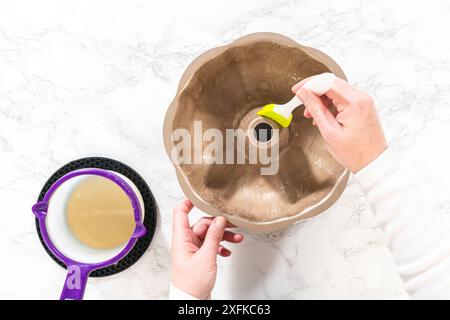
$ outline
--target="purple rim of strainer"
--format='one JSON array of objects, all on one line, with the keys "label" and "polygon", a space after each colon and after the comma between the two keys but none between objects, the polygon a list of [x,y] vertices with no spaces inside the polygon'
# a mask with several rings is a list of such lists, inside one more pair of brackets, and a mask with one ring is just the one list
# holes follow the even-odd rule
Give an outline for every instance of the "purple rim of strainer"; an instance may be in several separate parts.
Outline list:
[{"label": "purple rim of strainer", "polygon": [[[82,169],[72,171],[60,178],[49,188],[42,200],[33,205],[32,210],[39,222],[39,227],[46,247],[60,260],[67,266],[68,273],[60,299],[64,300],[69,299],[82,299],[84,294],[86,283],[90,273],[95,270],[109,266],[116,263],[128,254],[139,238],[145,235],[147,231],[141,220],[142,215],[140,203],[136,194],[132,188],[126,181],[116,174],[110,171],[94,168]],[[136,227],[130,239],[124,248],[115,256],[108,260],[94,264],[78,262],[67,257],[60,251],[56,247],[51,240],[46,227],[45,219],[47,214],[50,198],[60,185],[70,179],[82,175],[94,175],[106,178],[117,184],[127,195],[132,205]],[[79,275],[79,285],[69,284],[69,281],[73,281]]]}]

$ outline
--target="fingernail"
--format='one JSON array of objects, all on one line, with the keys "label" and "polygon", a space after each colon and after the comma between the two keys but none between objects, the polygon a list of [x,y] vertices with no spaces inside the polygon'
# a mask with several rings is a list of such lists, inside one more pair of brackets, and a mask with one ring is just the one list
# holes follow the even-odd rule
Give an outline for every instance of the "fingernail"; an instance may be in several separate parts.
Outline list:
[{"label": "fingernail", "polygon": [[216,217],[214,222],[216,227],[220,229],[225,229],[226,225],[227,222],[226,222],[225,218],[224,218],[220,216],[218,217]]}]

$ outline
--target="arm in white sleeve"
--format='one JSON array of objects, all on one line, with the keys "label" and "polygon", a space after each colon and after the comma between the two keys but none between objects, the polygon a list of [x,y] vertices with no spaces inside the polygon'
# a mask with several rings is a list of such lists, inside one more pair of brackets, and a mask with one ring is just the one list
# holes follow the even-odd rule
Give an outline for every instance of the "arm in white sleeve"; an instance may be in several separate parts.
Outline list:
[{"label": "arm in white sleeve", "polygon": [[170,284],[169,293],[169,299],[172,300],[200,300],[183,291],[179,289],[172,284]]},{"label": "arm in white sleeve", "polygon": [[383,229],[387,244],[390,249],[400,275],[410,296],[419,299],[450,299],[450,237],[450,227],[437,212],[433,212],[429,201],[412,178],[413,173],[402,167],[397,158],[389,148],[353,177],[361,187],[366,195],[370,206],[380,227]]}]

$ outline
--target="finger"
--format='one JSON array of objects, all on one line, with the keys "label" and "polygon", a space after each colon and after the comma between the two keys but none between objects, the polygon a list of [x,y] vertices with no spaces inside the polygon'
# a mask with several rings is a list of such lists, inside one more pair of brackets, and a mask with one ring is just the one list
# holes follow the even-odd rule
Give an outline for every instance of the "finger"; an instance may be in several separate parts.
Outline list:
[{"label": "finger", "polygon": [[312,77],[307,77],[309,78],[306,78],[295,84],[291,89],[294,94],[307,82],[305,81],[307,81]]},{"label": "finger", "polygon": [[[237,228],[236,225],[232,224],[232,223],[227,221],[226,229],[227,228]],[[205,221],[207,220],[212,221],[216,218],[214,217],[203,217],[199,220]]]},{"label": "finger", "polygon": [[[201,217],[192,227],[193,231],[199,236],[203,230],[205,233],[202,235],[205,236],[206,234],[207,226],[209,226],[214,219],[214,217]],[[227,228],[235,228],[237,227],[233,224],[227,221],[226,229]]]},{"label": "finger", "polygon": [[[337,108],[339,112],[344,108],[349,105],[348,97],[352,97],[361,93],[361,91],[352,86],[346,81],[340,78],[335,77],[333,84],[329,90],[323,94],[328,97]],[[293,86],[291,90],[294,94],[299,90],[309,81],[313,78],[317,76],[315,75],[304,79]]]},{"label": "finger", "polygon": [[304,113],[305,118],[309,118],[308,119],[312,118],[312,117],[308,110],[305,108]]},{"label": "finger", "polygon": [[327,107],[326,107],[321,98],[310,91],[303,89],[299,89],[296,93],[300,100],[302,100],[306,108],[312,116],[316,124],[325,140],[329,140],[329,138],[339,134],[341,130],[340,124],[338,123],[336,119]]},{"label": "finger", "polygon": [[[322,95],[334,84],[336,77],[333,73],[329,72],[324,72],[326,73],[317,74],[304,79],[293,86],[291,90],[295,93],[297,91],[302,87],[306,89],[314,91],[317,95]],[[320,93],[316,92],[317,89]]]},{"label": "finger", "polygon": [[207,220],[203,220],[202,222],[201,218],[199,221],[195,223],[192,227],[192,230],[197,237],[198,238],[202,241],[205,237],[209,226],[211,222],[212,221]]},{"label": "finger", "polygon": [[209,226],[203,244],[200,249],[200,253],[211,258],[217,254],[219,246],[222,240],[227,223],[226,219],[218,215],[212,222]]},{"label": "finger", "polygon": [[[214,217],[203,217],[198,221],[212,221],[216,218]],[[238,228],[235,225],[230,222],[227,221],[226,229],[227,228]]]},{"label": "finger", "polygon": [[182,201],[174,208],[173,213],[173,220],[172,224],[173,232],[173,236],[175,237],[180,234],[185,230],[190,229],[189,224],[188,215],[191,210],[193,206],[193,204],[188,200],[186,199]]},{"label": "finger", "polygon": [[[201,218],[197,223],[192,226],[192,230],[199,240],[204,240],[205,237],[209,226],[213,220],[211,219],[206,219]],[[242,242],[243,238],[244,238],[242,234],[236,233],[225,229],[224,234],[222,240],[229,242],[236,243]]]},{"label": "finger", "polygon": [[227,257],[231,255],[231,251],[225,247],[221,245],[220,245],[218,249],[218,254],[223,257]]},{"label": "finger", "polygon": [[325,94],[325,96],[332,100],[332,104],[336,107],[339,112],[343,110],[346,107],[351,105],[349,99],[352,97],[359,96],[362,92],[349,84],[348,82],[340,78],[336,78],[334,82],[332,87]]},{"label": "finger", "polygon": [[236,233],[226,230],[224,233],[222,240],[232,243],[239,243],[243,241],[244,237],[242,234]]}]

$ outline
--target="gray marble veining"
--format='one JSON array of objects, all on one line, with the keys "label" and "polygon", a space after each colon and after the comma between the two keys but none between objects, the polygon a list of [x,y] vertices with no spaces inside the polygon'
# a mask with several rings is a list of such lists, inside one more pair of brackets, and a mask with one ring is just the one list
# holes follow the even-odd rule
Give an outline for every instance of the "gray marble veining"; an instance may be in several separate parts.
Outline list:
[{"label": "gray marble veining", "polygon": [[[107,156],[128,163],[143,175],[156,197],[160,213],[157,234],[148,252],[134,267],[118,275],[101,279],[91,279],[86,292],[86,299],[118,298],[161,299],[168,297],[171,209],[183,196],[162,144],[162,121],[183,70],[198,54],[251,32],[264,31],[278,32],[329,54],[342,66],[352,84],[374,95],[387,136],[393,148],[417,166],[418,182],[433,195],[436,209],[445,214],[450,213],[450,202],[444,190],[449,190],[450,173],[441,169],[450,159],[449,152],[442,148],[450,133],[450,43],[443,32],[450,29],[450,2],[432,0],[418,3],[409,1],[293,1],[180,1],[169,0],[157,4],[147,1],[37,1],[0,1],[0,224],[0,250],[3,262],[0,268],[0,298],[58,298],[65,277],[64,271],[47,256],[37,239],[31,208],[43,183],[53,171],[70,160],[89,155]],[[265,235],[247,235],[243,245],[233,247],[233,255],[227,259],[220,258],[219,276],[214,294],[215,298],[403,298],[405,293],[391,257],[364,197],[357,185],[352,180],[338,202],[323,214],[277,233]],[[195,211],[193,219],[202,213]]]}]

